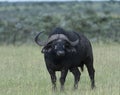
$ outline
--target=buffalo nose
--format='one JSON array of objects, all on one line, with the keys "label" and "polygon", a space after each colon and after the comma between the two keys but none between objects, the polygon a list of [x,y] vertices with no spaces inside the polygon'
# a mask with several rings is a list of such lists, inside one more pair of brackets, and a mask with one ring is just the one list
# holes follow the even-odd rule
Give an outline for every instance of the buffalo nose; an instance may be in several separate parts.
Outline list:
[{"label": "buffalo nose", "polygon": [[64,56],[65,54],[65,52],[63,51],[58,51],[57,54],[59,56]]}]

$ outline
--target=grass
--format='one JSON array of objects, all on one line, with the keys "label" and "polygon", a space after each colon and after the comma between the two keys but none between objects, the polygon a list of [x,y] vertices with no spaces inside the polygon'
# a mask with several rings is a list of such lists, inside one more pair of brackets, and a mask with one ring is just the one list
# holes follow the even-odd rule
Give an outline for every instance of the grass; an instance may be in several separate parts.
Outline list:
[{"label": "grass", "polygon": [[[72,90],[73,86],[73,76],[70,72],[68,74],[65,85],[65,91],[66,92],[62,93],[59,91],[60,85],[58,80],[57,82],[57,88],[58,88],[56,93],[53,93],[51,89],[51,81],[44,62],[43,56],[40,52],[40,48],[36,46],[29,46],[25,45],[20,47],[10,46],[0,46],[0,95],[120,95],[120,45],[116,44],[106,45],[108,44],[105,44],[101,45],[93,45],[94,55],[94,62],[96,73],[96,84],[97,88],[93,90],[90,89],[90,82],[86,68],[85,69],[81,76],[81,79],[79,83],[79,87],[78,90],[74,91]],[[57,75],[58,79],[60,77],[60,73],[58,71]]]}]

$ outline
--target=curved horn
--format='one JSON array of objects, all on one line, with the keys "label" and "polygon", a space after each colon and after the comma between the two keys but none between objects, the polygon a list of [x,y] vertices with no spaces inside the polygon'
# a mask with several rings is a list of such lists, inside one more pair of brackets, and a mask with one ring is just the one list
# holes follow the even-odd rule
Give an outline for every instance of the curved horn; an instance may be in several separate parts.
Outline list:
[{"label": "curved horn", "polygon": [[47,43],[49,43],[53,41],[54,40],[58,39],[59,38],[59,34],[55,34],[53,35],[49,38]]},{"label": "curved horn", "polygon": [[67,41],[73,46],[77,45],[79,43],[79,39],[78,39],[74,41],[71,41],[68,39],[69,38],[64,35],[62,34],[61,33],[59,37],[62,39],[66,40]]},{"label": "curved horn", "polygon": [[49,43],[53,41],[54,40],[58,39],[62,39],[67,41],[73,46],[77,45],[79,43],[79,39],[78,39],[75,41],[70,41],[67,36],[66,36],[63,34],[55,34],[53,35],[49,38],[47,43]]},{"label": "curved horn", "polygon": [[38,41],[38,37],[39,37],[41,33],[42,33],[44,32],[40,32],[40,34],[39,32],[35,38],[35,42],[40,46],[44,46],[46,43],[47,42],[43,42],[39,40]]},{"label": "curved horn", "polygon": [[79,42],[78,38],[76,41],[69,41],[69,42],[72,46],[76,46]]}]

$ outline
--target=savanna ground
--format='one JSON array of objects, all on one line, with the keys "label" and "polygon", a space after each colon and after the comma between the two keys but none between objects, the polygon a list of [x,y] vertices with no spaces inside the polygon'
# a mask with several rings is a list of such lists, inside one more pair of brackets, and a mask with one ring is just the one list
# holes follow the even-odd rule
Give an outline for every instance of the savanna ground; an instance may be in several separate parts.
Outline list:
[{"label": "savanna ground", "polygon": [[[92,90],[90,88],[90,82],[87,71],[85,66],[84,71],[81,76],[81,79],[79,83],[79,89],[75,91],[71,90],[73,89],[73,76],[70,72],[68,74],[65,85],[65,92],[61,93],[59,89],[60,88],[59,79],[57,79],[57,88],[58,88],[56,93],[53,93],[51,89],[51,83],[49,75],[46,69],[44,61],[43,56],[40,51],[41,49],[37,46],[24,45],[19,47],[15,46],[0,46],[0,95],[120,95],[120,45],[116,44],[103,44],[99,45],[97,44],[93,44],[94,58],[94,64],[96,72],[96,78],[95,76],[96,84],[96,89]],[[60,77],[60,73],[58,72],[56,77]]]}]

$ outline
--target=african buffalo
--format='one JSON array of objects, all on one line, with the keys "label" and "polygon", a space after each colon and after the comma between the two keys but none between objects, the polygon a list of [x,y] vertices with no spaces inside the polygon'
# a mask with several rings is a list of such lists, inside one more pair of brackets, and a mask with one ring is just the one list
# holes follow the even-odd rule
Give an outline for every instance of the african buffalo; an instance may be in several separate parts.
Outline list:
[{"label": "african buffalo", "polygon": [[42,32],[41,32],[35,37],[35,41],[38,45],[43,46],[43,47],[41,52],[44,53],[44,56],[47,69],[51,77],[52,84],[54,85],[52,87],[55,91],[56,87],[56,71],[61,71],[60,84],[61,82],[61,90],[64,90],[64,86],[65,80],[69,69],[73,74],[75,79],[74,85],[75,90],[76,89],[78,88],[78,84],[80,77],[81,74],[78,68],[79,67],[80,67],[82,71],[83,69],[84,64],[87,68],[91,81],[91,88],[94,88],[95,86],[94,75],[95,77],[95,71],[93,65],[93,54],[91,44],[89,40],[82,34],[77,32],[69,31],[67,31],[61,28],[56,28],[49,34],[48,39],[46,42],[41,41],[38,39]]}]

